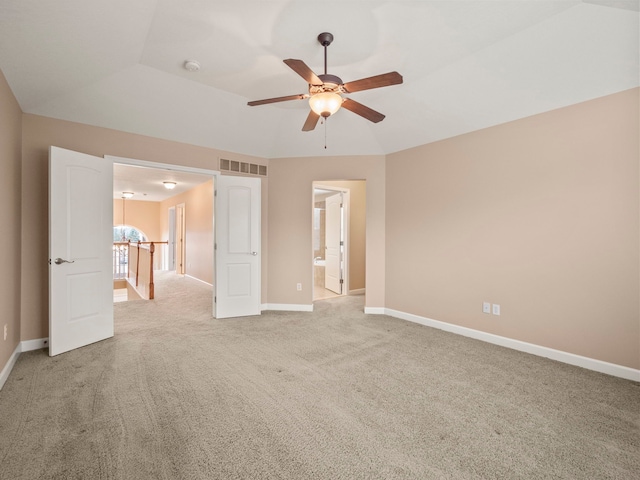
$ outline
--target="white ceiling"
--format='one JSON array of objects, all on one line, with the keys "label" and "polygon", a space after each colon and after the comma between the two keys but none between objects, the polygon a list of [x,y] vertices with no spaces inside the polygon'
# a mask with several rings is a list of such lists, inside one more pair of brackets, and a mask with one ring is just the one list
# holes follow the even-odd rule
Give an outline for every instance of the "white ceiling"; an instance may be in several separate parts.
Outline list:
[{"label": "white ceiling", "polygon": [[[639,0],[510,0],[506,1],[298,0],[56,0],[0,0],[0,66],[24,112],[267,158],[317,155],[386,154],[639,86]],[[305,82],[281,61],[287,58],[301,59],[317,73],[323,73],[323,50],[315,38],[325,30],[336,36],[328,52],[329,72],[348,81],[396,70],[405,77],[402,85],[354,93],[350,97],[388,116],[376,125],[344,109],[311,132],[300,131],[309,110],[306,100],[251,107],[245,104],[253,100],[307,92]],[[183,68],[184,61],[194,59],[202,64],[201,72],[191,73]]]}]

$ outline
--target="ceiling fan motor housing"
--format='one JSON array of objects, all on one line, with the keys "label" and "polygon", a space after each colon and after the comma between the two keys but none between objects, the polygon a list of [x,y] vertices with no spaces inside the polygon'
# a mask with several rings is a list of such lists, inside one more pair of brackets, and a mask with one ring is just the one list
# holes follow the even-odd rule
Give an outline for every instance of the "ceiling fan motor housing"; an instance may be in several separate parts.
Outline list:
[{"label": "ceiling fan motor housing", "polygon": [[339,92],[342,84],[342,80],[338,77],[334,75],[328,74],[321,74],[317,76],[324,83],[321,85],[310,85],[310,93],[331,92]]}]

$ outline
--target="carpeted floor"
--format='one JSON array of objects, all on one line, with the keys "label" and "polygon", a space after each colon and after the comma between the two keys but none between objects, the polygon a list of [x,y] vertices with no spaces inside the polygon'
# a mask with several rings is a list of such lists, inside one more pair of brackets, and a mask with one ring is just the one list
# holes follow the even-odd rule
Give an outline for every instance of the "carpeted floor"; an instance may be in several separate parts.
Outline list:
[{"label": "carpeted floor", "polygon": [[50,359],[44,350],[22,354],[0,394],[0,478],[5,479],[512,479],[640,479],[640,385],[634,383],[387,317],[363,315],[363,297],[344,297],[316,303],[314,313],[265,312],[263,316],[221,320],[211,319],[211,290],[193,279],[164,274],[157,280],[157,300],[116,303],[116,337]]}]

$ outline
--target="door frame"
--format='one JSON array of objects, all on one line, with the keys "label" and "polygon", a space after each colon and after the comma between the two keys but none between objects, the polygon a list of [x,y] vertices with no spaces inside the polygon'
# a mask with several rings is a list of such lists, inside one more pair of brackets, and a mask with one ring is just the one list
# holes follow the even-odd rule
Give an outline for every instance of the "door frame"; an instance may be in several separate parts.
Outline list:
[{"label": "door frame", "polygon": [[[342,229],[342,233],[344,245],[342,262],[343,264],[343,287],[341,296],[345,296],[349,295],[349,259],[350,239],[349,234],[350,212],[350,189],[346,187],[338,187],[325,184],[321,181],[312,181],[311,203],[312,205],[311,214],[313,215],[315,204],[315,196],[314,192],[315,188],[332,191],[343,194]],[[313,265],[314,252],[312,240],[310,247],[311,251],[310,257]],[[311,276],[311,285],[314,286],[314,270],[312,267]],[[316,301],[314,300],[312,292],[312,302]],[[312,223],[312,233],[313,231],[313,221]]]},{"label": "door frame", "polygon": [[176,210],[174,206],[168,208],[168,241],[166,270],[175,271],[176,265],[175,239],[176,235]]},{"label": "door frame", "polygon": [[[186,246],[185,242],[186,232],[186,209],[185,203],[180,203],[175,206],[176,219],[175,223],[174,240],[176,244],[175,254],[176,264],[175,272],[182,275],[186,274]],[[215,190],[215,179],[213,189]],[[214,232],[214,243],[215,241],[215,230]],[[215,200],[214,202],[214,210],[215,208]],[[179,258],[180,263],[177,262]],[[215,216],[215,210],[214,212],[214,218]]]}]

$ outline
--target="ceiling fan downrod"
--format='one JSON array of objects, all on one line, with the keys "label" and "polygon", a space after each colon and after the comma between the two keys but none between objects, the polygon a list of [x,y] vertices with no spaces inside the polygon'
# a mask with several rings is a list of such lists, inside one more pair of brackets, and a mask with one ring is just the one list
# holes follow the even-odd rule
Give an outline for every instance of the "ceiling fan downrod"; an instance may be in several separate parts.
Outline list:
[{"label": "ceiling fan downrod", "polygon": [[327,75],[327,48],[332,42],[334,38],[332,34],[328,32],[324,32],[318,35],[318,40],[320,44],[324,47],[324,75]]}]

